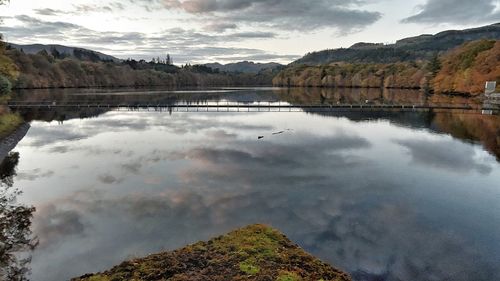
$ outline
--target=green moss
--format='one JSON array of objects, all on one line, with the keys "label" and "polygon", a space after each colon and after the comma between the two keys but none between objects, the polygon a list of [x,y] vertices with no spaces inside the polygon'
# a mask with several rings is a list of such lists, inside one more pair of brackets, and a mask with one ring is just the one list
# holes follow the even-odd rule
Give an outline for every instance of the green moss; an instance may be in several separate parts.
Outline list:
[{"label": "green moss", "polygon": [[255,265],[255,260],[251,259],[249,259],[242,262],[240,262],[239,267],[241,271],[246,273],[250,275],[254,275],[258,273],[259,273],[260,269],[259,266]]},{"label": "green moss", "polygon": [[302,278],[297,274],[293,272],[283,271],[282,271],[276,280],[277,281],[302,281]]},{"label": "green moss", "polygon": [[94,275],[96,276],[89,277],[88,281],[109,281],[112,279],[107,278],[109,277],[98,275]]},{"label": "green moss", "polygon": [[120,281],[125,280],[148,281],[229,280],[264,280],[297,281],[308,280],[349,281],[350,279],[348,275],[322,262],[308,254],[276,230],[264,225],[252,225],[232,232],[205,242],[200,242],[172,252],[166,252],[122,263],[106,272],[95,275],[88,275],[72,280],[77,281]]},{"label": "green moss", "polygon": [[0,139],[1,139],[9,135],[15,131],[24,121],[20,115],[18,114],[9,113],[5,114],[1,114],[0,117]]},{"label": "green moss", "polygon": [[226,252],[234,252],[243,257],[252,257],[258,261],[263,260],[267,260],[276,258],[280,241],[283,237],[280,233],[268,227],[260,226],[253,226],[255,227],[241,229],[234,232],[230,235],[220,237],[215,239],[214,245],[219,251]]}]

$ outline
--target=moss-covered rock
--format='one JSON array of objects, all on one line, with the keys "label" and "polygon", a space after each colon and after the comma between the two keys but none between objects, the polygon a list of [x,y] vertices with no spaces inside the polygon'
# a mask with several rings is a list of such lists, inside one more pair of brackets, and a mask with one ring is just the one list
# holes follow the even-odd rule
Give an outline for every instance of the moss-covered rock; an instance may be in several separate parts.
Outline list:
[{"label": "moss-covered rock", "polygon": [[103,273],[86,275],[72,280],[75,281],[108,281],[131,280],[143,281],[170,280],[238,280],[300,281],[313,280],[334,281],[351,280],[347,274],[321,261],[307,253],[292,242],[278,231],[263,225],[252,225],[213,239],[207,242],[200,242],[175,251],[162,253],[143,258],[125,262]]}]

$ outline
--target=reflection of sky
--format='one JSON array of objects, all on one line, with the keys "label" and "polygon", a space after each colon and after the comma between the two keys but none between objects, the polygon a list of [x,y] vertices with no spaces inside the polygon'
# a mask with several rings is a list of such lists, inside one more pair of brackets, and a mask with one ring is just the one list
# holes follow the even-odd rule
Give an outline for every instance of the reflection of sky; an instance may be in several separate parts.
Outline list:
[{"label": "reflection of sky", "polygon": [[[399,127],[386,121],[354,122],[345,119],[297,113],[211,114],[204,113],[174,114],[139,112],[109,112],[97,118],[69,121],[64,124],[33,122],[31,130],[18,147],[21,157],[16,185],[24,189],[23,200],[38,207],[33,224],[41,243],[34,256],[32,266],[35,280],[61,280],[84,273],[105,269],[127,258],[179,247],[250,223],[268,223],[280,229],[310,252],[348,271],[361,280],[492,280],[499,275],[500,242],[500,165],[482,147],[426,131]],[[284,129],[283,135],[271,134]]]}]

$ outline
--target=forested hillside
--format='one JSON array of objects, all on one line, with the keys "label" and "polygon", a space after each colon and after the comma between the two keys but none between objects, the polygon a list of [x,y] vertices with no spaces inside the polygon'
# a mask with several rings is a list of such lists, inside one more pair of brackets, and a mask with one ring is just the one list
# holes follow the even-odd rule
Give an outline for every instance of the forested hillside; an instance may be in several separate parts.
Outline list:
[{"label": "forested hillside", "polygon": [[378,88],[382,87],[391,88],[421,88],[428,84],[428,73],[427,69],[428,63],[418,62],[410,63],[404,62],[389,64],[363,64],[337,63],[321,66],[308,66],[302,65],[289,67],[276,76],[273,81],[274,85],[279,86],[310,87],[353,87]]},{"label": "forested hillside", "polygon": [[64,57],[70,57],[72,56],[79,59],[83,59],[95,61],[112,61],[117,62],[122,61],[115,57],[95,51],[82,48],[71,47],[60,45],[53,44],[49,45],[39,44],[19,45],[19,44],[8,43],[6,48],[13,49],[21,50],[27,54],[36,54],[42,51],[45,51],[54,55],[59,58]]},{"label": "forested hillside", "polygon": [[153,86],[166,86],[170,87],[187,86],[270,85],[276,73],[271,70],[264,70],[258,73],[221,73],[205,66],[199,65],[186,65],[182,67],[173,66],[168,60],[155,59],[149,62],[130,60],[117,62],[111,61],[103,61],[96,59],[90,59],[86,56],[73,56],[59,55],[55,53],[48,53],[45,49],[36,54],[27,54],[15,48],[4,51],[5,59],[12,61],[19,73],[18,77],[9,77],[14,88],[63,88],[86,87],[130,87]]},{"label": "forested hillside", "polygon": [[450,93],[479,94],[483,92],[485,81],[493,80],[500,81],[500,41],[486,40],[482,40],[467,43],[439,56],[435,56],[430,59],[390,63],[351,63],[339,62],[316,66],[312,66],[292,64],[277,75],[272,83],[277,86],[320,87],[360,87],[407,88],[424,89],[440,93]]},{"label": "forested hillside", "polygon": [[438,93],[454,92],[459,93],[482,93],[484,90],[484,85],[485,81],[495,81],[500,82],[500,41],[479,41],[467,43],[461,47],[447,53],[441,59],[441,69],[433,81],[433,89]]},{"label": "forested hillside", "polygon": [[333,49],[310,53],[293,63],[297,65],[303,64],[310,65],[320,65],[335,62],[362,63],[388,63],[405,62],[419,60],[428,60],[437,54],[441,53],[459,46],[466,42],[470,41],[486,39],[500,40],[500,23],[472,29],[446,31],[433,35],[423,35],[400,40],[393,44],[383,45],[385,44],[358,43],[349,48]]},{"label": "forested hillside", "polygon": [[15,81],[19,74],[18,70],[16,66],[10,58],[6,55],[5,44],[1,40],[1,34],[0,37],[0,94],[4,94],[10,91],[12,85],[11,81]]}]

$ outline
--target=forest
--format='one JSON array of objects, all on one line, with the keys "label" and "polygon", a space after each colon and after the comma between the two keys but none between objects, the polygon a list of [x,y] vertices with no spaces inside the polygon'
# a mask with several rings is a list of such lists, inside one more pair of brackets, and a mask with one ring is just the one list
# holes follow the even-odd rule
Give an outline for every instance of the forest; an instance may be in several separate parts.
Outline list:
[{"label": "forest", "polygon": [[2,92],[7,92],[10,88],[21,89],[44,88],[71,88],[94,87],[132,87],[155,86],[175,87],[188,86],[247,86],[270,85],[273,77],[277,74],[270,69],[263,70],[258,73],[239,73],[221,72],[202,65],[186,65],[179,67],[172,64],[170,58],[165,60],[155,59],[149,62],[132,60],[116,61],[101,60],[97,57],[81,50],[75,51],[73,55],[61,54],[55,50],[48,52],[44,50],[36,54],[26,54],[21,50],[10,48],[2,43],[0,54],[0,88]]},{"label": "forest", "polygon": [[291,64],[299,65],[303,64],[310,65],[317,65],[328,64],[334,62],[359,63],[386,63],[408,62],[418,60],[430,60],[437,54],[442,53],[457,47],[467,42],[485,39],[491,39],[496,40],[500,39],[500,23],[475,28],[462,30],[448,30],[434,35],[426,34],[402,39],[393,44],[373,43],[357,43],[348,48],[331,49],[309,53]]},{"label": "forest", "polygon": [[[161,86],[166,87],[205,86],[258,86],[271,85],[287,87],[336,87],[420,89],[437,93],[482,94],[485,81],[500,81],[500,40],[479,40],[465,43],[456,48],[435,55],[426,59],[404,60],[387,63],[378,62],[377,56],[369,58],[373,62],[359,62],[339,61],[318,65],[312,65],[293,63],[285,68],[264,69],[256,73],[226,72],[203,65],[185,65],[180,67],[173,65],[170,55],[165,59],[156,58],[148,62],[144,60],[102,60],[91,51],[77,50],[71,55],[58,53],[55,49],[50,52],[44,50],[34,54],[27,54],[17,48],[11,48],[4,43],[0,43],[0,93],[4,94],[13,89],[108,87],[128,87]],[[372,44],[357,44],[354,48],[373,48]],[[376,53],[387,58],[383,53]]]},{"label": "forest", "polygon": [[500,81],[500,41],[490,40],[480,40],[466,43],[456,48],[425,60],[419,60],[389,63],[357,63],[335,62],[329,64],[309,66],[302,64],[292,64],[278,74],[273,80],[274,86],[303,87],[338,87],[387,88],[422,89],[437,93],[468,94],[476,95],[484,92],[484,81]]},{"label": "forest", "polygon": [[1,35],[0,36],[0,94],[4,94],[10,92],[12,85],[12,81],[16,81],[19,75],[19,72],[17,67],[14,63],[6,54],[6,47],[2,40]]}]

